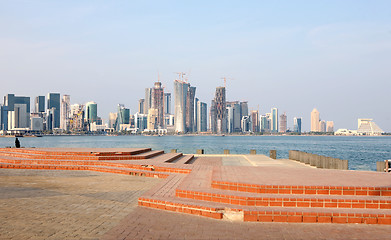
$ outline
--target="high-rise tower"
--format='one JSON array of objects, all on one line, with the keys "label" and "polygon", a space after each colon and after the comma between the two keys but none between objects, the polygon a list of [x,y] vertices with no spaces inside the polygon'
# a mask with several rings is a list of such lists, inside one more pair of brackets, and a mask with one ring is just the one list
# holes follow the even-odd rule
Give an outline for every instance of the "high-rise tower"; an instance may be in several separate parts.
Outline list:
[{"label": "high-rise tower", "polygon": [[[154,87],[151,91],[151,107],[149,108],[156,109],[156,112],[153,114],[157,116],[155,127],[158,128],[164,128],[164,91],[162,87],[161,82],[155,82]],[[149,115],[149,110],[148,113]]]},{"label": "high-rise tower", "polygon": [[320,132],[320,126],[319,121],[320,123],[319,113],[317,109],[315,107],[311,113],[311,132]]},{"label": "high-rise tower", "polygon": [[48,93],[47,102],[47,110],[50,110],[51,113],[52,123],[49,130],[51,130],[54,128],[60,128],[60,93]]},{"label": "high-rise tower", "polygon": [[272,108],[271,111],[271,132],[273,133],[277,133],[278,131],[278,109],[276,108]]}]

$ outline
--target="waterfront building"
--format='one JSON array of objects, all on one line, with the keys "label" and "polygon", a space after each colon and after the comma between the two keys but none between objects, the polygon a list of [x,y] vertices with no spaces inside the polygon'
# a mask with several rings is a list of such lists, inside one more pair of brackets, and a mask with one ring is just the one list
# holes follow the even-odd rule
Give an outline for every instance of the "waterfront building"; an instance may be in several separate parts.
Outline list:
[{"label": "waterfront building", "polygon": [[70,119],[71,117],[70,100],[70,96],[68,95],[63,95],[63,97],[61,101],[60,118],[60,127],[61,129],[66,131],[69,130]]},{"label": "waterfront building", "polygon": [[227,132],[229,133],[233,133],[234,129],[233,125],[234,119],[234,110],[232,106],[228,106],[226,107],[227,111]]},{"label": "waterfront building", "polygon": [[150,108],[148,112],[148,118],[147,129],[151,131],[159,128],[158,121],[159,123],[159,113],[158,109],[152,108]]},{"label": "waterfront building", "polygon": [[260,117],[261,121],[260,120],[261,124],[261,132],[264,133],[270,132],[270,113],[269,113],[265,115],[263,115]]},{"label": "waterfront building", "polygon": [[302,125],[302,118],[298,117],[295,117],[294,120],[294,124],[293,128],[294,132],[299,133],[301,133]]},{"label": "waterfront building", "polygon": [[148,111],[150,107],[151,109],[152,101],[152,88],[146,88],[145,91],[144,109],[144,113],[147,114],[148,114]]},{"label": "waterfront building", "polygon": [[174,80],[174,86],[175,108],[174,107],[175,115],[175,132],[180,133],[192,132],[194,128],[194,109],[195,95],[196,87],[190,87],[190,83],[180,80]]},{"label": "waterfront building", "polygon": [[78,104],[74,104],[72,105],[71,106],[71,112],[70,129],[71,131],[76,132],[84,131],[86,130],[86,126],[84,120],[84,116],[85,114],[84,109],[84,105]]},{"label": "waterfront building", "polygon": [[118,115],[116,122],[116,130],[119,131],[120,129],[120,125],[125,124],[129,125],[130,113],[130,109],[126,108],[125,107],[123,104],[118,104],[117,110],[118,108],[117,117]]},{"label": "waterfront building", "polygon": [[111,113],[113,112],[109,113],[108,127],[110,128],[114,128],[117,126],[115,126],[118,115],[118,113]]},{"label": "waterfront building", "polygon": [[186,112],[186,132],[193,132],[195,128],[194,124],[195,112],[195,97],[196,87],[191,87],[191,85],[188,89],[187,97]]},{"label": "waterfront building", "polygon": [[227,108],[232,108],[232,113],[227,112],[227,129],[229,133],[236,132],[241,132],[241,117],[242,119],[241,110],[241,105],[239,101],[234,101],[232,102],[226,102],[227,110],[229,109]]},{"label": "waterfront building", "polygon": [[27,111],[27,104],[14,104],[14,108],[13,111],[8,111],[8,130],[12,130],[24,128],[25,129],[30,127],[30,115]]},{"label": "waterfront building", "polygon": [[91,127],[90,127],[92,123],[96,123],[98,119],[97,112],[97,103],[96,103],[92,101],[87,103],[86,102],[85,108],[86,106],[85,115],[85,121],[90,131],[91,129]]},{"label": "waterfront building", "polygon": [[241,128],[243,133],[250,132],[251,132],[252,127],[251,120],[249,116],[243,116],[241,122]]},{"label": "waterfront building", "polygon": [[[164,89],[163,89],[160,81],[156,82],[155,81],[154,87],[151,92],[151,104],[150,108],[155,109],[157,112],[156,127],[155,125],[156,129],[159,128],[163,129],[164,127]],[[148,110],[148,114],[149,116],[149,112]]]},{"label": "waterfront building", "polygon": [[357,129],[358,134],[363,135],[380,135],[385,132],[374,122],[373,123],[373,119],[361,118],[363,119],[358,119],[358,131]]},{"label": "waterfront building", "polygon": [[134,126],[137,131],[137,132],[141,132],[148,128],[148,115],[144,114],[136,113],[134,116],[134,122],[135,120]]},{"label": "waterfront building", "polygon": [[41,117],[31,117],[31,128],[29,128],[33,131],[43,131],[44,129],[44,119]]},{"label": "waterfront building", "polygon": [[211,116],[211,129],[213,133],[216,133],[220,134],[228,132],[227,131],[227,121],[226,100],[226,91],[225,87],[216,87],[215,97],[212,103],[212,107],[215,109],[211,109],[211,114],[214,113]]},{"label": "waterfront building", "polygon": [[287,116],[285,112],[284,113],[280,115],[280,122],[279,127],[280,125],[279,129],[279,132],[284,133],[287,131]]},{"label": "waterfront building", "polygon": [[60,93],[48,93],[47,102],[47,110],[51,110],[49,111],[52,112],[52,123],[54,124],[48,124],[52,127],[51,128],[46,130],[52,130],[55,128],[60,128]]},{"label": "waterfront building", "polygon": [[37,96],[35,99],[35,113],[41,113],[45,112],[45,96]]},{"label": "waterfront building", "polygon": [[197,104],[197,132],[206,132],[207,130],[207,104],[203,102],[198,101]]},{"label": "waterfront building", "polygon": [[140,114],[144,114],[144,110],[145,106],[144,108],[145,100],[146,99],[139,99],[138,107],[138,111]]},{"label": "waterfront building", "polygon": [[249,116],[248,107],[248,102],[246,101],[242,102],[240,102],[240,118],[241,120],[243,116]]},{"label": "waterfront building", "polygon": [[259,115],[259,111],[257,110],[253,110],[250,115],[251,119],[251,121],[250,119],[252,127],[251,131],[255,133],[260,132],[260,126]]},{"label": "waterfront building", "polygon": [[319,126],[320,132],[326,132],[326,121],[325,120],[321,120],[319,123]]},{"label": "waterfront building", "polygon": [[[3,112],[2,122],[3,130],[11,130],[10,127],[15,128],[30,128],[30,97],[18,96],[13,95],[15,94],[7,94],[4,98],[4,103],[2,112]],[[14,108],[17,104],[16,109]]]},{"label": "waterfront building", "polygon": [[213,101],[212,99],[211,104],[209,116],[209,128],[212,133],[216,133],[217,131],[217,122],[216,107],[214,99]]},{"label": "waterfront building", "polygon": [[276,133],[278,132],[278,126],[279,128],[278,119],[278,109],[276,108],[272,108],[271,111],[271,124],[270,128],[271,132]]},{"label": "waterfront building", "polygon": [[164,113],[167,114],[171,114],[171,93],[164,93]]},{"label": "waterfront building", "polygon": [[319,123],[320,121],[320,117],[319,117],[320,115],[317,109],[315,107],[311,113],[311,132],[320,132],[320,127]]},{"label": "waterfront building", "polygon": [[198,118],[198,105],[199,99],[197,98],[195,98],[194,105],[194,115],[193,113],[194,117],[193,128],[192,132],[197,132]]},{"label": "waterfront building", "polygon": [[334,132],[334,122],[332,121],[327,121],[326,124],[326,132]]}]

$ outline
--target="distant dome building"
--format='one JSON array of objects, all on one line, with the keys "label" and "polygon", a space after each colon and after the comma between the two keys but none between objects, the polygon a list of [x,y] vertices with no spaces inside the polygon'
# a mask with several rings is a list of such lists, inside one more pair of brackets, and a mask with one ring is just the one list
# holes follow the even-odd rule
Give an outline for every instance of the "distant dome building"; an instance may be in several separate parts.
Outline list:
[{"label": "distant dome building", "polygon": [[372,121],[374,119],[358,119],[358,131],[357,129],[358,134],[363,135],[380,135],[385,132],[376,124],[376,123]]}]

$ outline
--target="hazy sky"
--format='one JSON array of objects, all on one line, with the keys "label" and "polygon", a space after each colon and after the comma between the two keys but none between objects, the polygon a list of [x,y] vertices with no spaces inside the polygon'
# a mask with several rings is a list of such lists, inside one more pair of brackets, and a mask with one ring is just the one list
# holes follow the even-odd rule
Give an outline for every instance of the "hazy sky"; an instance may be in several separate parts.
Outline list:
[{"label": "hazy sky", "polygon": [[84,103],[92,100],[98,102],[98,115],[107,120],[108,112],[115,112],[117,103],[123,103],[135,114],[138,99],[144,98],[144,88],[153,86],[159,71],[161,80],[168,91],[172,91],[176,72],[188,72],[190,84],[197,87],[196,96],[209,106],[216,87],[224,84],[222,77],[229,77],[227,84],[227,100],[248,100],[250,109],[260,109],[261,114],[269,112],[272,107],[277,107],[280,113],[286,112],[288,116],[288,126],[292,128],[294,117],[303,117],[303,129],[310,130],[310,113],[315,106],[319,110],[321,119],[334,121],[335,129],[342,128],[357,129],[357,118],[372,118],[384,130],[391,133],[391,1],[360,0],[314,1],[191,1],[102,1],[0,0],[0,96],[10,93],[33,97],[53,92],[71,95],[71,103]]}]

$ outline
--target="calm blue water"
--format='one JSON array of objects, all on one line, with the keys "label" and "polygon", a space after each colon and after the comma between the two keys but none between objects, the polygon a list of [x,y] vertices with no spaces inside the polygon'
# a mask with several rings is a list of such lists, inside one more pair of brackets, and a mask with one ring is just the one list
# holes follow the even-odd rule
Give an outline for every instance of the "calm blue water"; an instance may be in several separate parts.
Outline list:
[{"label": "calm blue water", "polygon": [[[153,149],[160,150],[170,151],[170,149],[178,149],[178,152],[189,153],[195,153],[197,149],[204,149],[206,154],[210,154],[223,153],[223,149],[229,149],[232,154],[238,154],[249,153],[249,149],[256,149],[258,153],[268,155],[270,149],[277,149],[278,158],[288,158],[288,150],[299,150],[322,155],[349,160],[349,169],[356,170],[376,170],[376,161],[382,161],[386,159],[391,159],[391,136],[373,137],[355,137],[333,136],[224,136],[164,136],[160,137],[152,136],[45,136],[41,138],[20,138],[21,145],[25,147],[96,147],[100,148],[125,147],[149,147]],[[0,138],[0,147],[10,146],[14,146],[14,138]]]}]

